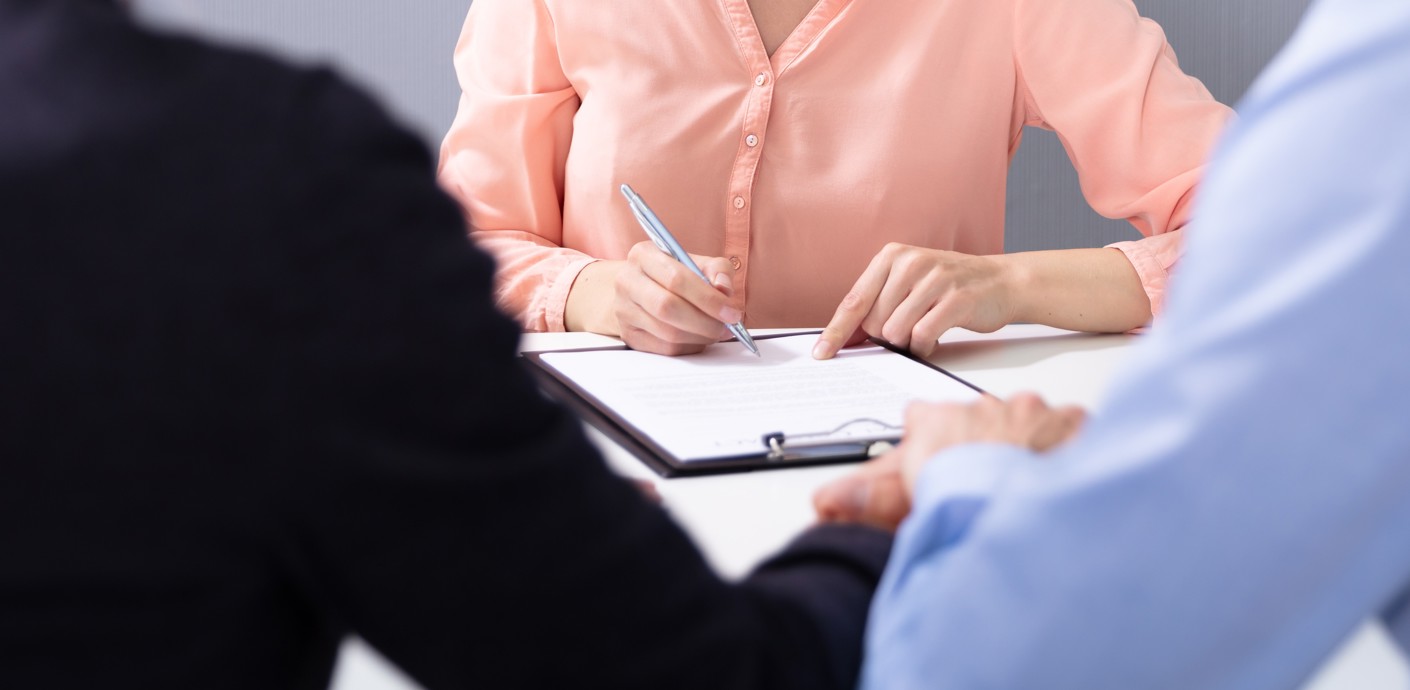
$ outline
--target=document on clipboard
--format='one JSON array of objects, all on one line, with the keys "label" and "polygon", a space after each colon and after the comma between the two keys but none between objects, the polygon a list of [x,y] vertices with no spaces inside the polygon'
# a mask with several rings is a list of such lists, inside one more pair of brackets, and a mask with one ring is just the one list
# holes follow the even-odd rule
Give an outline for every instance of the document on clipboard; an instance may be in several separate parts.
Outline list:
[{"label": "document on clipboard", "polygon": [[524,355],[549,390],[664,476],[775,468],[865,459],[878,442],[897,442],[902,434],[904,409],[913,400],[970,402],[983,392],[940,368],[875,342],[842,351],[834,359],[819,361],[810,356],[817,333],[756,337],[760,358],[733,343],[717,344],[696,355],[668,357],[619,348],[533,353]]}]

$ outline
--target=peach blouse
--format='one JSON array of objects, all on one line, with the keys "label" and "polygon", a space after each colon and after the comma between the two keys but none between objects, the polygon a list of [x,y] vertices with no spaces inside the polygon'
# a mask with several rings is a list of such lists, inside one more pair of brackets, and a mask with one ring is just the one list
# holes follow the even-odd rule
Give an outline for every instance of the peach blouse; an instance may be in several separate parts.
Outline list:
[{"label": "peach blouse", "polygon": [[983,255],[1003,252],[1006,170],[1026,125],[1055,129],[1079,172],[1083,193],[1097,213],[1130,221],[1147,239],[1113,246],[1127,254],[1156,306],[1179,250],[1177,229],[1185,224],[1204,159],[1231,112],[1180,69],[1161,29],[1124,0],[821,0],[771,57],[763,47],[746,0],[474,0],[454,59],[463,93],[457,117],[441,148],[440,179],[468,210],[474,237],[498,259],[500,305],[532,331],[563,330],[566,297],[579,271],[596,258],[623,259],[632,245],[647,239],[616,189],[631,183],[691,253],[729,257],[750,327],[822,326],[876,252],[890,241]]}]

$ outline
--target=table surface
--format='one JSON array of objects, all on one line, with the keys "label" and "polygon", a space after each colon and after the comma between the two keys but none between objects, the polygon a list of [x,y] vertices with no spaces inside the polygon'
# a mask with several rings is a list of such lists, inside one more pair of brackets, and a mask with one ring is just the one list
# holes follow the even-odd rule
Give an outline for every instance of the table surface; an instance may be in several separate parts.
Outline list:
[{"label": "table surface", "polygon": [[[666,508],[696,541],[714,567],[726,576],[739,577],[814,521],[810,495],[819,485],[854,470],[856,464],[847,464],[683,478],[663,479],[626,451],[593,429],[589,432],[611,466],[623,475],[654,481]],[[1078,334],[1042,326],[1012,325],[990,335],[958,330],[946,334],[931,361],[1001,398],[1022,391],[1036,391],[1053,404],[1077,404],[1088,408],[1097,402],[1134,336]],[[520,348],[525,351],[583,348],[617,344],[617,340],[584,333],[526,334]]]},{"label": "table surface", "polygon": [[[814,521],[810,498],[817,487],[856,468],[851,464],[669,479],[660,478],[640,461],[593,429],[589,432],[611,466],[624,476],[652,480],[661,494],[664,506],[693,538],[714,567],[726,577],[739,577]],[[1024,391],[1035,391],[1052,404],[1074,404],[1089,408],[1097,406],[1137,336],[1081,334],[1035,325],[1010,325],[990,335],[957,330],[946,333],[931,361],[1000,398]],[[1410,690],[1410,670],[1381,626],[1369,622],[1354,634],[1303,690]],[[336,690],[401,690],[417,687],[358,640],[346,644],[331,686]],[[619,345],[616,339],[583,333],[525,334],[520,346],[524,352]]]}]

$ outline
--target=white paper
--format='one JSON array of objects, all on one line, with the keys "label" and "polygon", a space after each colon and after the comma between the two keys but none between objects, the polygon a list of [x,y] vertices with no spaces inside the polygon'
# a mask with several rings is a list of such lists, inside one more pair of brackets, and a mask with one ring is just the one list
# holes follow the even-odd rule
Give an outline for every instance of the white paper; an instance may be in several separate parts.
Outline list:
[{"label": "white paper", "polygon": [[834,360],[816,361],[810,355],[816,334],[756,340],[762,356],[757,358],[738,343],[720,343],[695,356],[669,357],[627,350],[545,353],[540,358],[679,459],[700,460],[761,453],[765,450],[762,435],[779,431],[798,443],[899,437],[905,408],[911,400],[970,401],[980,394],[953,379],[918,362],[875,345],[842,351]]}]

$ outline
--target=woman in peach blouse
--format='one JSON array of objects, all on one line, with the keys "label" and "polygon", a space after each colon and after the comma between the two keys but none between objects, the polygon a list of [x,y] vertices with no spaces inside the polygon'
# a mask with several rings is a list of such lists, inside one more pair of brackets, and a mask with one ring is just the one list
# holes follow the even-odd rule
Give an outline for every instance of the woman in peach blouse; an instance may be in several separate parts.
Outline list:
[{"label": "woman in peach blouse", "polygon": [[[1181,72],[1159,26],[1140,17],[1129,0],[634,0],[474,0],[454,59],[464,97],[441,152],[440,179],[467,209],[474,238],[498,259],[500,305],[533,331],[583,330],[620,336],[634,348],[671,354],[694,351],[728,336],[723,324],[743,317],[748,327],[827,326],[814,352],[822,358],[869,333],[925,355],[950,326],[989,331],[1011,322],[1037,322],[1076,330],[1125,331],[1146,323],[1159,306],[1207,153],[1230,113],[1196,80]],[[1007,166],[1026,125],[1055,129],[1077,168],[1086,199],[1101,215],[1127,219],[1147,238],[1103,248],[1002,254]],[[650,245],[617,191],[622,182],[634,186],[712,278],[713,288]]]}]

